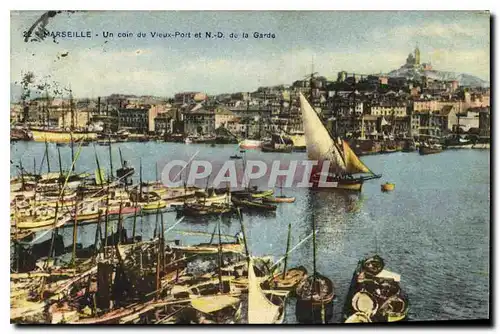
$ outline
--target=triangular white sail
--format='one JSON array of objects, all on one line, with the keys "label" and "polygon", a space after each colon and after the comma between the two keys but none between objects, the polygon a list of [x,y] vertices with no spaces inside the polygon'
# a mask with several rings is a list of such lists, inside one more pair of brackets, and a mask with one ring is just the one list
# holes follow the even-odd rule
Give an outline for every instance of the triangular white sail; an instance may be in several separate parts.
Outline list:
[{"label": "triangular white sail", "polygon": [[304,96],[300,92],[300,100],[307,152],[310,160],[324,161],[327,160],[331,163],[330,168],[334,170],[345,171],[346,166],[341,153],[316,113]]},{"label": "triangular white sail", "polygon": [[273,324],[279,319],[279,307],[270,302],[263,293],[259,281],[256,276],[253,267],[253,261],[251,257],[250,259],[248,267],[248,324]]}]

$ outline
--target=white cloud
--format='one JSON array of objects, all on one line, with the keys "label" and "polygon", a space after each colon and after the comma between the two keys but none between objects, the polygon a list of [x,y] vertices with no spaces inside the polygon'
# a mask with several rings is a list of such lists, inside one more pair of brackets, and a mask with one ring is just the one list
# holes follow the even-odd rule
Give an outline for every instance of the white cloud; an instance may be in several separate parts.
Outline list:
[{"label": "white cloud", "polygon": [[[384,49],[365,50],[353,53],[325,51],[321,52],[305,49],[284,52],[280,54],[270,52],[254,57],[214,58],[192,55],[183,59],[175,59],[171,52],[163,48],[142,49],[138,54],[137,48],[104,52],[100,49],[87,49],[71,51],[68,57],[55,62],[48,56],[40,58],[27,56],[23,59],[20,55],[15,54],[11,57],[12,81],[18,80],[21,69],[34,71],[39,77],[50,74],[52,79],[64,86],[71,84],[75,96],[86,96],[93,97],[115,93],[147,94],[170,96],[177,92],[185,90],[198,90],[213,93],[244,91],[253,91],[259,86],[279,84],[289,84],[311,72],[312,59],[314,59],[314,70],[331,79],[335,79],[339,70],[367,74],[385,72],[398,68],[404,63],[409,50],[405,45],[392,47],[389,43]],[[489,50],[481,49],[477,50],[441,48],[422,52],[422,62],[430,61],[436,69],[469,73],[488,79],[489,73]]]}]

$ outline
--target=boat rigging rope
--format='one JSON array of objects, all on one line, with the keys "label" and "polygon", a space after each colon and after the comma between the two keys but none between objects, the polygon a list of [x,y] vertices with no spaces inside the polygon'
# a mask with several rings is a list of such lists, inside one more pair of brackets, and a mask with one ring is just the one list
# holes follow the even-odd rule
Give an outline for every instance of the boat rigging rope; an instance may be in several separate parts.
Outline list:
[{"label": "boat rigging rope", "polygon": [[[271,269],[273,268],[285,259],[288,255],[302,244],[308,239],[312,237],[313,233],[311,232],[308,236],[303,239],[296,245],[287,253],[281,258],[277,261],[270,267]],[[316,233],[318,233],[319,229],[318,230],[317,228]]]}]

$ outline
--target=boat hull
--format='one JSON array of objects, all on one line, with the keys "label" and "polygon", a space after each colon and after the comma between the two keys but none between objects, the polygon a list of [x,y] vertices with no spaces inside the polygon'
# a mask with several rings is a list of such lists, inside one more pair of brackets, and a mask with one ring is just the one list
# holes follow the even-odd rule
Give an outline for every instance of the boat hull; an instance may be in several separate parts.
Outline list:
[{"label": "boat hull", "polygon": [[295,202],[295,197],[265,197],[261,200],[264,202],[271,203],[291,203]]},{"label": "boat hull", "polygon": [[93,132],[74,132],[74,133],[59,131],[31,130],[32,135],[34,141],[39,142],[46,142],[44,141],[55,143],[70,143],[73,139],[73,141],[86,140],[93,140],[97,139],[97,133]]},{"label": "boat hull", "polygon": [[299,323],[306,324],[322,324],[327,323],[333,316],[333,300],[335,296],[334,292],[333,283],[331,280],[324,276],[316,273],[316,282],[322,281],[326,286],[326,293],[320,297],[316,297],[318,292],[316,290],[312,299],[310,292],[307,292],[307,285],[312,286],[313,282],[307,283],[314,278],[311,276],[304,280],[297,286],[296,293],[297,302],[296,303],[296,318]]},{"label": "boat hull", "polygon": [[309,300],[305,300],[297,299],[296,308],[296,318],[299,323],[304,324],[320,324],[327,323],[333,316],[333,302],[331,301],[327,303],[321,304],[315,304]]},{"label": "boat hull", "polygon": [[425,155],[441,153],[442,151],[442,149],[438,148],[432,148],[421,146],[419,148],[419,154],[421,155]]},{"label": "boat hull", "polygon": [[245,140],[239,143],[240,150],[241,149],[257,149],[261,147],[262,147],[263,142],[262,141],[252,140]]},{"label": "boat hull", "polygon": [[386,192],[393,191],[395,187],[395,185],[391,183],[386,183],[381,185],[381,191]]}]

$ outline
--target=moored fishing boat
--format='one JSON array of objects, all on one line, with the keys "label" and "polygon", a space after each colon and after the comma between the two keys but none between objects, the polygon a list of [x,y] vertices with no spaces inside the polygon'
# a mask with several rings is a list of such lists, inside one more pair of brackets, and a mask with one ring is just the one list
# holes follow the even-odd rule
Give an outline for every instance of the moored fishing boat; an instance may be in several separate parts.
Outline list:
[{"label": "moored fishing boat", "polygon": [[131,203],[126,203],[129,205],[123,205],[120,210],[120,206],[110,206],[108,210],[108,215],[125,215],[132,214],[140,212],[141,208],[140,206],[133,206],[129,204]]},{"label": "moored fishing boat", "polygon": [[286,153],[291,153],[293,150],[293,142],[290,138],[284,137],[280,135],[273,134],[271,137],[271,141],[267,142],[264,142],[261,147],[261,151],[263,152]]},{"label": "moored fishing boat", "polygon": [[235,206],[245,209],[249,210],[262,211],[276,211],[277,207],[277,206],[269,204],[262,203],[262,201],[259,201],[247,199],[242,199],[234,197],[231,199]]},{"label": "moored fishing boat", "polygon": [[70,143],[71,141],[88,140],[93,140],[97,138],[97,132],[69,132],[62,130],[33,129],[31,129],[32,139],[37,142],[62,143]]},{"label": "moored fishing boat", "polygon": [[424,143],[419,146],[419,154],[422,155],[426,155],[439,153],[443,151],[443,149],[441,145],[437,144],[432,144]]},{"label": "moored fishing boat", "polygon": [[143,212],[146,213],[154,213],[158,210],[164,209],[168,206],[167,205],[166,201],[162,200],[160,200],[156,201],[147,203],[139,203]]},{"label": "moored fishing boat", "polygon": [[274,194],[274,190],[272,189],[267,189],[269,190],[255,191],[251,192],[250,195],[251,197],[256,199],[259,198],[263,198],[271,196]]},{"label": "moored fishing boat", "polygon": [[297,301],[296,304],[296,318],[299,323],[319,323],[323,324],[327,323],[333,315],[333,300],[335,297],[335,291],[333,283],[329,278],[318,273],[316,269],[316,228],[314,216],[312,218],[312,232],[313,238],[312,242],[313,254],[313,271],[312,275],[301,281],[297,286],[295,292]]},{"label": "moored fishing boat", "polygon": [[295,197],[289,197],[282,195],[278,196],[274,196],[266,197],[262,198],[262,202],[267,203],[291,203],[295,202]]},{"label": "moored fishing boat", "polygon": [[248,268],[248,324],[274,324],[283,322],[285,309],[285,297],[281,296],[277,296],[271,293],[264,294],[260,286],[260,280],[256,277],[252,258],[250,257]]},{"label": "moored fishing boat", "polygon": [[405,320],[408,313],[409,305],[408,298],[400,286],[400,275],[396,274],[385,269],[385,265],[383,260],[380,256],[376,255],[375,256],[359,261],[356,269],[354,272],[344,306],[343,314],[345,322],[393,322]]},{"label": "moored fishing boat", "polygon": [[263,287],[267,289],[282,290],[294,292],[298,284],[305,280],[307,276],[307,269],[302,266],[298,267],[289,269],[284,273],[279,273],[274,275],[267,280],[263,283]]},{"label": "moored fishing boat", "polygon": [[318,273],[308,277],[298,285],[295,292],[297,300],[296,307],[296,318],[299,323],[326,323],[333,317],[333,300],[335,296],[335,293],[332,281],[326,277]]},{"label": "moored fishing boat", "polygon": [[[179,251],[183,253],[190,254],[215,254],[219,252],[219,244],[205,243],[201,243],[197,245],[188,246],[172,245],[171,249]],[[231,253],[244,254],[244,246],[239,242],[220,242],[221,253]]]},{"label": "moored fishing boat", "polygon": [[247,199],[248,198],[262,198],[271,196],[275,193],[273,189],[263,190],[258,190],[257,186],[254,186],[254,187],[242,190],[231,191],[231,195],[232,197],[243,198]]},{"label": "moored fishing boat", "polygon": [[88,206],[82,210],[78,212],[77,216],[76,214],[76,219],[78,222],[95,220],[98,219],[99,215],[103,213],[103,209],[102,211],[97,205],[92,205],[94,206]]},{"label": "moored fishing boat", "polygon": [[412,152],[416,151],[416,144],[414,140],[410,139],[411,140],[405,140],[402,150],[402,152]]},{"label": "moored fishing boat", "polygon": [[218,215],[231,212],[231,207],[226,204],[212,203],[208,204],[192,203],[185,203],[182,207],[177,210],[180,214],[187,216],[199,216],[214,215]]},{"label": "moored fishing boat", "polygon": [[44,227],[46,227],[54,224],[54,217],[46,219],[39,219],[22,221],[18,221],[15,223],[15,227],[19,229],[34,229]]},{"label": "moored fishing boat", "polygon": [[262,147],[263,142],[259,140],[255,140],[245,139],[239,143],[239,147],[242,149],[257,149],[261,147]]}]

